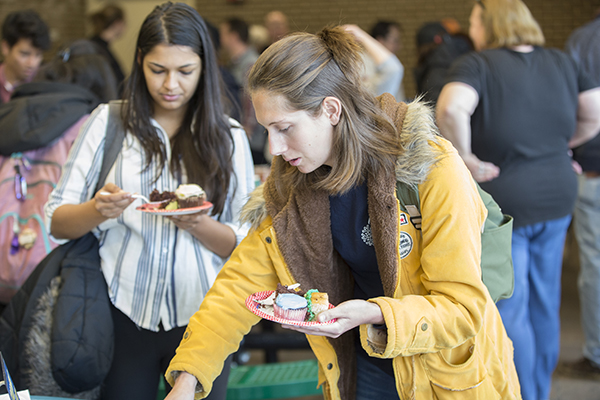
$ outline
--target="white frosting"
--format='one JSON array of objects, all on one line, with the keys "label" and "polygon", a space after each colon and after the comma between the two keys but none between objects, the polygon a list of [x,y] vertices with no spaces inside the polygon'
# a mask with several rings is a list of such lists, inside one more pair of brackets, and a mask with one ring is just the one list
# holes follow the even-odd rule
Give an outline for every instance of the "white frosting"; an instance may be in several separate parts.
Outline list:
[{"label": "white frosting", "polygon": [[200,196],[204,195],[204,190],[199,186],[195,184],[181,184],[175,191],[175,195],[180,199],[184,199],[195,196]]},{"label": "white frosting", "polygon": [[276,301],[275,301],[278,306],[285,309],[297,309],[307,307],[307,302],[305,298],[301,296],[294,294],[285,293],[277,296]]}]

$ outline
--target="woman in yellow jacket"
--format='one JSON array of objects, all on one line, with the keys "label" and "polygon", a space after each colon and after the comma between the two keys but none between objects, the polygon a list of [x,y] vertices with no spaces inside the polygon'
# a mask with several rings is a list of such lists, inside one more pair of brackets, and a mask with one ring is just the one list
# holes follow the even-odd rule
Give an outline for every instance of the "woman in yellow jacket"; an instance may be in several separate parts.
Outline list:
[{"label": "woman in yellow jacket", "polygon": [[[438,135],[431,110],[421,103],[397,103],[388,93],[375,100],[360,84],[361,65],[358,45],[340,28],[326,28],[317,34],[297,33],[278,41],[263,53],[249,75],[249,88],[259,122],[267,129],[273,162],[269,180],[254,192],[243,214],[255,227],[232,255],[189,324],[166,375],[173,388],[167,400],[205,398],[224,361],[259,319],[245,308],[245,299],[256,291],[273,290],[279,282],[287,286],[299,282],[304,289],[316,288],[329,294],[330,302],[338,306],[318,315],[321,322],[337,318],[335,323],[306,327],[283,325],[305,333],[319,362],[319,379],[326,399],[520,399],[520,389],[513,361],[513,350],[495,306],[480,277],[481,230],[487,213],[468,170],[452,146]],[[400,207],[395,193],[397,181],[418,186],[423,217],[420,233]]]}]

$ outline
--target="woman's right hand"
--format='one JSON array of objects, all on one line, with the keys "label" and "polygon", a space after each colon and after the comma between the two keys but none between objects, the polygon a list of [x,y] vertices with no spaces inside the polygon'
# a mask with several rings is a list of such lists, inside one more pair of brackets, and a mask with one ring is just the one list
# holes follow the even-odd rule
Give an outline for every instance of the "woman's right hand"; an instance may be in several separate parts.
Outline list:
[{"label": "woman's right hand", "polygon": [[472,175],[476,182],[485,182],[490,181],[494,179],[499,176],[500,172],[500,168],[492,163],[482,161],[472,153],[468,155],[463,155],[462,157],[467,167],[470,171]]},{"label": "woman's right hand", "polygon": [[166,400],[193,400],[194,398],[196,386],[198,381],[194,376],[186,372],[181,372],[177,378],[173,387],[165,399]]},{"label": "woman's right hand", "polygon": [[131,193],[126,192],[114,184],[112,183],[107,183],[94,196],[96,210],[105,218],[116,218],[122,214],[122,212],[136,199],[131,197]]}]

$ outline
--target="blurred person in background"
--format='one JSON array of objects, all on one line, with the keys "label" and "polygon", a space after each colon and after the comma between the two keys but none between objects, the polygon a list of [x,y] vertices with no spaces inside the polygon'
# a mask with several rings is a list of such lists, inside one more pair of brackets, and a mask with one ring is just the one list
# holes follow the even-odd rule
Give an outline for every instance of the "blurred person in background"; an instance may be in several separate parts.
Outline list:
[{"label": "blurred person in background", "polygon": [[434,106],[446,81],[446,76],[451,64],[461,55],[473,50],[472,44],[468,36],[466,39],[461,35],[457,36],[449,32],[441,22],[434,21],[426,23],[418,30],[416,38],[418,59],[414,74],[417,87],[417,95],[421,95]]},{"label": "blurred person in background", "polygon": [[113,4],[109,4],[100,10],[90,15],[89,17],[93,27],[93,35],[90,40],[98,45],[102,54],[106,57],[110,64],[119,86],[119,93],[122,93],[122,86],[125,76],[118,61],[113,54],[110,48],[111,44],[122,36],[126,29],[126,22],[124,12],[119,6]]},{"label": "blurred person in background", "polygon": [[[390,93],[395,97],[397,101],[404,101],[404,96],[402,86],[402,80],[404,72],[404,68],[398,58],[389,48],[397,50],[399,37],[390,32],[391,39],[378,40],[356,25],[350,24],[343,26],[346,31],[352,34],[363,50],[363,80],[367,88],[376,96],[386,93]],[[386,35],[378,34],[379,39],[387,37]],[[385,41],[390,48],[383,44]],[[375,29],[376,32],[384,30]],[[399,32],[399,30],[395,29],[393,30]]]},{"label": "blurred person in background", "polygon": [[258,52],[264,50],[269,44],[269,34],[267,29],[261,24],[251,24],[249,28],[249,42],[252,47]]},{"label": "blurred person in background", "polygon": [[43,52],[49,49],[51,44],[48,27],[36,12],[32,10],[11,12],[5,19],[2,26],[2,36],[1,45],[3,61],[0,65],[0,103],[8,101],[15,88],[22,84],[32,80],[43,60]]},{"label": "blurred person in background", "polygon": [[[580,164],[582,172],[578,177],[578,194],[574,214],[574,229],[579,251],[580,266],[578,284],[581,312],[581,320],[584,336],[583,357],[573,362],[564,363],[558,367],[558,372],[582,378],[600,379],[600,135],[581,146],[573,149],[573,158]],[[566,42],[566,50],[575,60],[581,69],[588,73],[591,78],[595,80],[595,85],[600,86],[600,8],[594,20],[574,31]]]},{"label": "blurred person in background", "polygon": [[[34,80],[18,87],[9,102],[0,105],[0,179],[2,183],[0,196],[0,309],[6,305],[47,253],[58,245],[49,240],[44,228],[40,223],[43,219],[43,208],[51,191],[58,181],[69,151],[82,126],[94,108],[100,104],[117,98],[116,82],[109,64],[97,51],[97,45],[87,40],[78,40],[62,48],[54,58],[40,68]],[[13,185],[17,177],[22,178],[24,185]],[[36,393],[52,393],[42,389]],[[19,326],[19,323],[1,326]]]},{"label": "blurred person in background", "polygon": [[[280,39],[285,36],[290,32],[288,20],[287,16],[283,12],[275,10],[266,14],[264,21],[264,24],[268,32],[269,38],[269,42],[265,48],[274,43]],[[262,48],[261,52],[265,50]]]},{"label": "blurred person in background", "polygon": [[226,67],[235,79],[239,89],[239,96],[241,100],[241,122],[249,137],[253,159],[255,164],[266,164],[267,162],[265,155],[266,137],[265,130],[257,123],[250,96],[245,91],[248,74],[258,57],[258,52],[249,44],[249,27],[247,23],[241,19],[237,18],[231,18],[220,24],[220,39],[222,47],[226,54],[228,60],[226,64]]},{"label": "blurred person in background", "polygon": [[[225,85],[226,98],[224,100],[224,106],[228,115],[238,121],[241,121],[241,110],[240,87],[231,73],[223,64],[223,60],[218,59],[218,63],[219,73]],[[222,53],[221,48],[222,50],[219,29],[209,21],[205,20],[205,23],[209,32],[213,46],[217,55]]]},{"label": "blurred person in background", "polygon": [[600,90],[569,56],[560,50],[543,48],[544,35],[526,5],[520,0],[482,0],[474,5],[470,18],[470,36],[477,51],[463,56],[453,64],[437,104],[437,117],[441,133],[453,143],[473,176],[483,189],[492,195],[504,212],[514,217],[512,248],[515,281],[513,297],[496,303],[515,349],[515,361],[524,400],[548,399],[551,387],[551,377],[557,363],[560,345],[560,307],[562,255],[565,239],[577,193],[577,182],[569,150],[591,139],[600,130]]},{"label": "blurred person in background", "polygon": [[378,20],[371,29],[370,35],[385,47],[389,51],[393,54],[400,64],[402,72],[400,79],[400,86],[396,92],[389,92],[396,97],[397,102],[406,100],[404,88],[402,81],[404,74],[404,68],[397,56],[402,46],[401,33],[401,26],[398,22],[392,21]]}]

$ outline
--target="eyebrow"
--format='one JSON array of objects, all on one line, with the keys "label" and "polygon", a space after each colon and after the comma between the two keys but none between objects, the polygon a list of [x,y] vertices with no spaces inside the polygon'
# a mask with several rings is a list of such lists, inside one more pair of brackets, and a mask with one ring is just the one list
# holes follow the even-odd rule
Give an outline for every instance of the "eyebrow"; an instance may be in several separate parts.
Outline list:
[{"label": "eyebrow", "polygon": [[285,119],[281,119],[281,120],[274,121],[268,124],[268,126],[274,125],[276,124],[285,122]]},{"label": "eyebrow", "polygon": [[[181,68],[194,67],[198,65],[197,63],[192,63],[184,65],[178,67],[176,68]],[[156,67],[163,68],[167,68],[162,65],[154,62],[149,61],[148,63]]]}]

